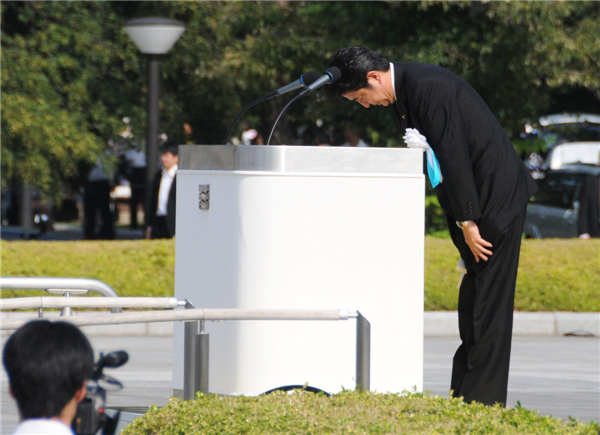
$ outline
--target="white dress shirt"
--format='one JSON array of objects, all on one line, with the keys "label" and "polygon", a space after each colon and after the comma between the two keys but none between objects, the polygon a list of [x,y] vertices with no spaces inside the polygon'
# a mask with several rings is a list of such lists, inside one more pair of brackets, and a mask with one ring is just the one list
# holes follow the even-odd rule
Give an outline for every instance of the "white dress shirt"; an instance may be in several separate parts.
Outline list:
[{"label": "white dress shirt", "polygon": [[395,102],[397,100],[395,84],[395,76],[394,67],[393,63],[390,62],[391,80],[394,93],[394,98]]},{"label": "white dress shirt", "polygon": [[38,419],[28,419],[21,422],[17,427],[12,435],[75,435],[72,429],[63,422],[53,419],[40,418]]},{"label": "white dress shirt", "polygon": [[156,212],[157,216],[167,216],[167,206],[170,190],[176,173],[178,168],[178,164],[176,164],[167,171],[167,170],[163,168],[159,191],[158,200],[157,210]]}]

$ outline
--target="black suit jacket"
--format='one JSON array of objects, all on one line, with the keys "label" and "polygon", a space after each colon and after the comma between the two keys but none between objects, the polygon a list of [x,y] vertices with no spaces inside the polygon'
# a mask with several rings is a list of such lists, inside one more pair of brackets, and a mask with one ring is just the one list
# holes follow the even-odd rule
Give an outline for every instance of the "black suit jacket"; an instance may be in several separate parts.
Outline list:
[{"label": "black suit jacket", "polygon": [[437,196],[443,209],[456,221],[475,220],[484,239],[491,240],[512,221],[515,216],[527,205],[529,199],[537,190],[537,186],[521,161],[501,126],[477,92],[464,80],[447,70],[433,65],[421,63],[394,63],[395,88],[397,99],[393,106],[402,128],[415,128],[426,137],[439,160],[443,181],[436,189]]},{"label": "black suit jacket", "polygon": [[[166,217],[168,233],[168,237],[173,237],[175,234],[176,208],[176,187],[177,177],[175,174],[169,193],[167,205],[167,213]],[[152,195],[150,199],[149,208],[147,212],[148,219],[147,224],[148,226],[152,227],[156,226],[156,219],[157,217],[156,212],[158,204],[158,197],[162,175],[162,171],[158,171],[154,177],[152,189]]]}]

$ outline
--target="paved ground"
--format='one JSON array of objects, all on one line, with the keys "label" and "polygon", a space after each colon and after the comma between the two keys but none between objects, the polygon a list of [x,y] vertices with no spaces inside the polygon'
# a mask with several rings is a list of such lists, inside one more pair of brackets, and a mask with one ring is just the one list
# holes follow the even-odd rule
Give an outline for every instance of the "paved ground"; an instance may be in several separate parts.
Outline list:
[{"label": "paved ground", "polygon": [[[514,337],[511,358],[511,368],[509,380],[508,406],[512,408],[519,402],[526,409],[537,411],[542,415],[549,415],[559,418],[566,419],[570,416],[582,421],[600,421],[600,340],[596,337]],[[448,398],[452,357],[459,343],[457,338],[443,338],[427,337],[425,341],[424,376],[424,389],[429,390],[430,394]]]},{"label": "paved ground", "polygon": [[[539,411],[541,415],[549,415],[565,419],[570,416],[583,421],[600,421],[600,340],[596,338],[572,337],[515,337],[513,343],[512,362],[508,406],[513,407],[518,401],[527,409]],[[124,349],[130,353],[130,361],[123,367],[106,372],[125,383],[125,390],[108,394],[109,405],[118,406],[149,405],[153,404],[164,405],[171,394],[172,358],[172,339],[164,337],[90,337],[96,353]],[[458,338],[426,337],[425,342],[424,373],[424,388],[434,395],[448,397],[449,382],[452,356],[458,344]],[[16,407],[7,392],[6,376],[2,370],[2,434],[10,434],[18,422]]]}]

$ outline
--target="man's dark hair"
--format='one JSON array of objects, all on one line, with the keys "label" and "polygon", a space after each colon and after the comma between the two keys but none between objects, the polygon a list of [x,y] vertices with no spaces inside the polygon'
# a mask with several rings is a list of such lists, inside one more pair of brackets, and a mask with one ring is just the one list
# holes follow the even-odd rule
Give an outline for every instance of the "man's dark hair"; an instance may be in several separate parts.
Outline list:
[{"label": "man's dark hair", "polygon": [[166,141],[160,145],[160,153],[163,154],[167,152],[171,152],[174,155],[178,155],[178,150],[179,144],[176,142],[172,140],[168,140]]},{"label": "man's dark hair", "polygon": [[93,372],[94,365],[92,348],[87,338],[76,326],[66,322],[52,322],[45,320],[35,320],[24,325],[11,336],[4,347],[3,360],[13,395],[16,400],[22,419],[37,418],[50,418],[59,416],[67,404],[71,401],[86,379],[90,378]]},{"label": "man's dark hair", "polygon": [[352,92],[362,88],[368,87],[367,73],[371,71],[389,71],[389,61],[384,57],[375,51],[359,46],[354,46],[339,50],[332,58],[329,64],[329,68],[334,66],[340,69],[342,76],[328,87],[331,94],[337,96]]}]

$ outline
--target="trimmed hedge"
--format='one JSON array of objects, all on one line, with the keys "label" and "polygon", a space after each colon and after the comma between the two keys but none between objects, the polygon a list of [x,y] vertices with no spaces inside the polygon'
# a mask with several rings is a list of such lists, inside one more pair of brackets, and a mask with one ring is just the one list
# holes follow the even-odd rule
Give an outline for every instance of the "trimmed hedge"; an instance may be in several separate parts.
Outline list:
[{"label": "trimmed hedge", "polygon": [[[26,276],[81,277],[97,279],[105,282],[112,287],[122,296],[172,296],[174,285],[174,257],[175,245],[173,240],[135,241],[77,241],[61,242],[55,241],[1,242],[2,276]],[[523,240],[515,306],[518,311],[555,311],[600,312],[600,240],[558,239],[541,240]],[[458,295],[457,283],[459,274],[455,269],[459,256],[451,241],[427,236],[425,240],[425,310],[456,310]],[[3,290],[2,297],[11,297],[46,293]]]},{"label": "trimmed hedge", "polygon": [[542,417],[519,406],[515,409],[507,409],[499,406],[489,407],[478,404],[466,404],[460,399],[445,399],[418,394],[395,395],[346,391],[330,397],[309,393],[296,392],[292,394],[278,393],[256,397],[225,397],[197,395],[195,400],[188,402],[173,398],[163,409],[154,407],[141,418],[137,419],[123,431],[123,435],[228,434],[430,434],[468,434],[519,435],[526,434],[597,435],[600,429],[598,423],[585,424],[572,419],[568,422],[550,417]]}]

